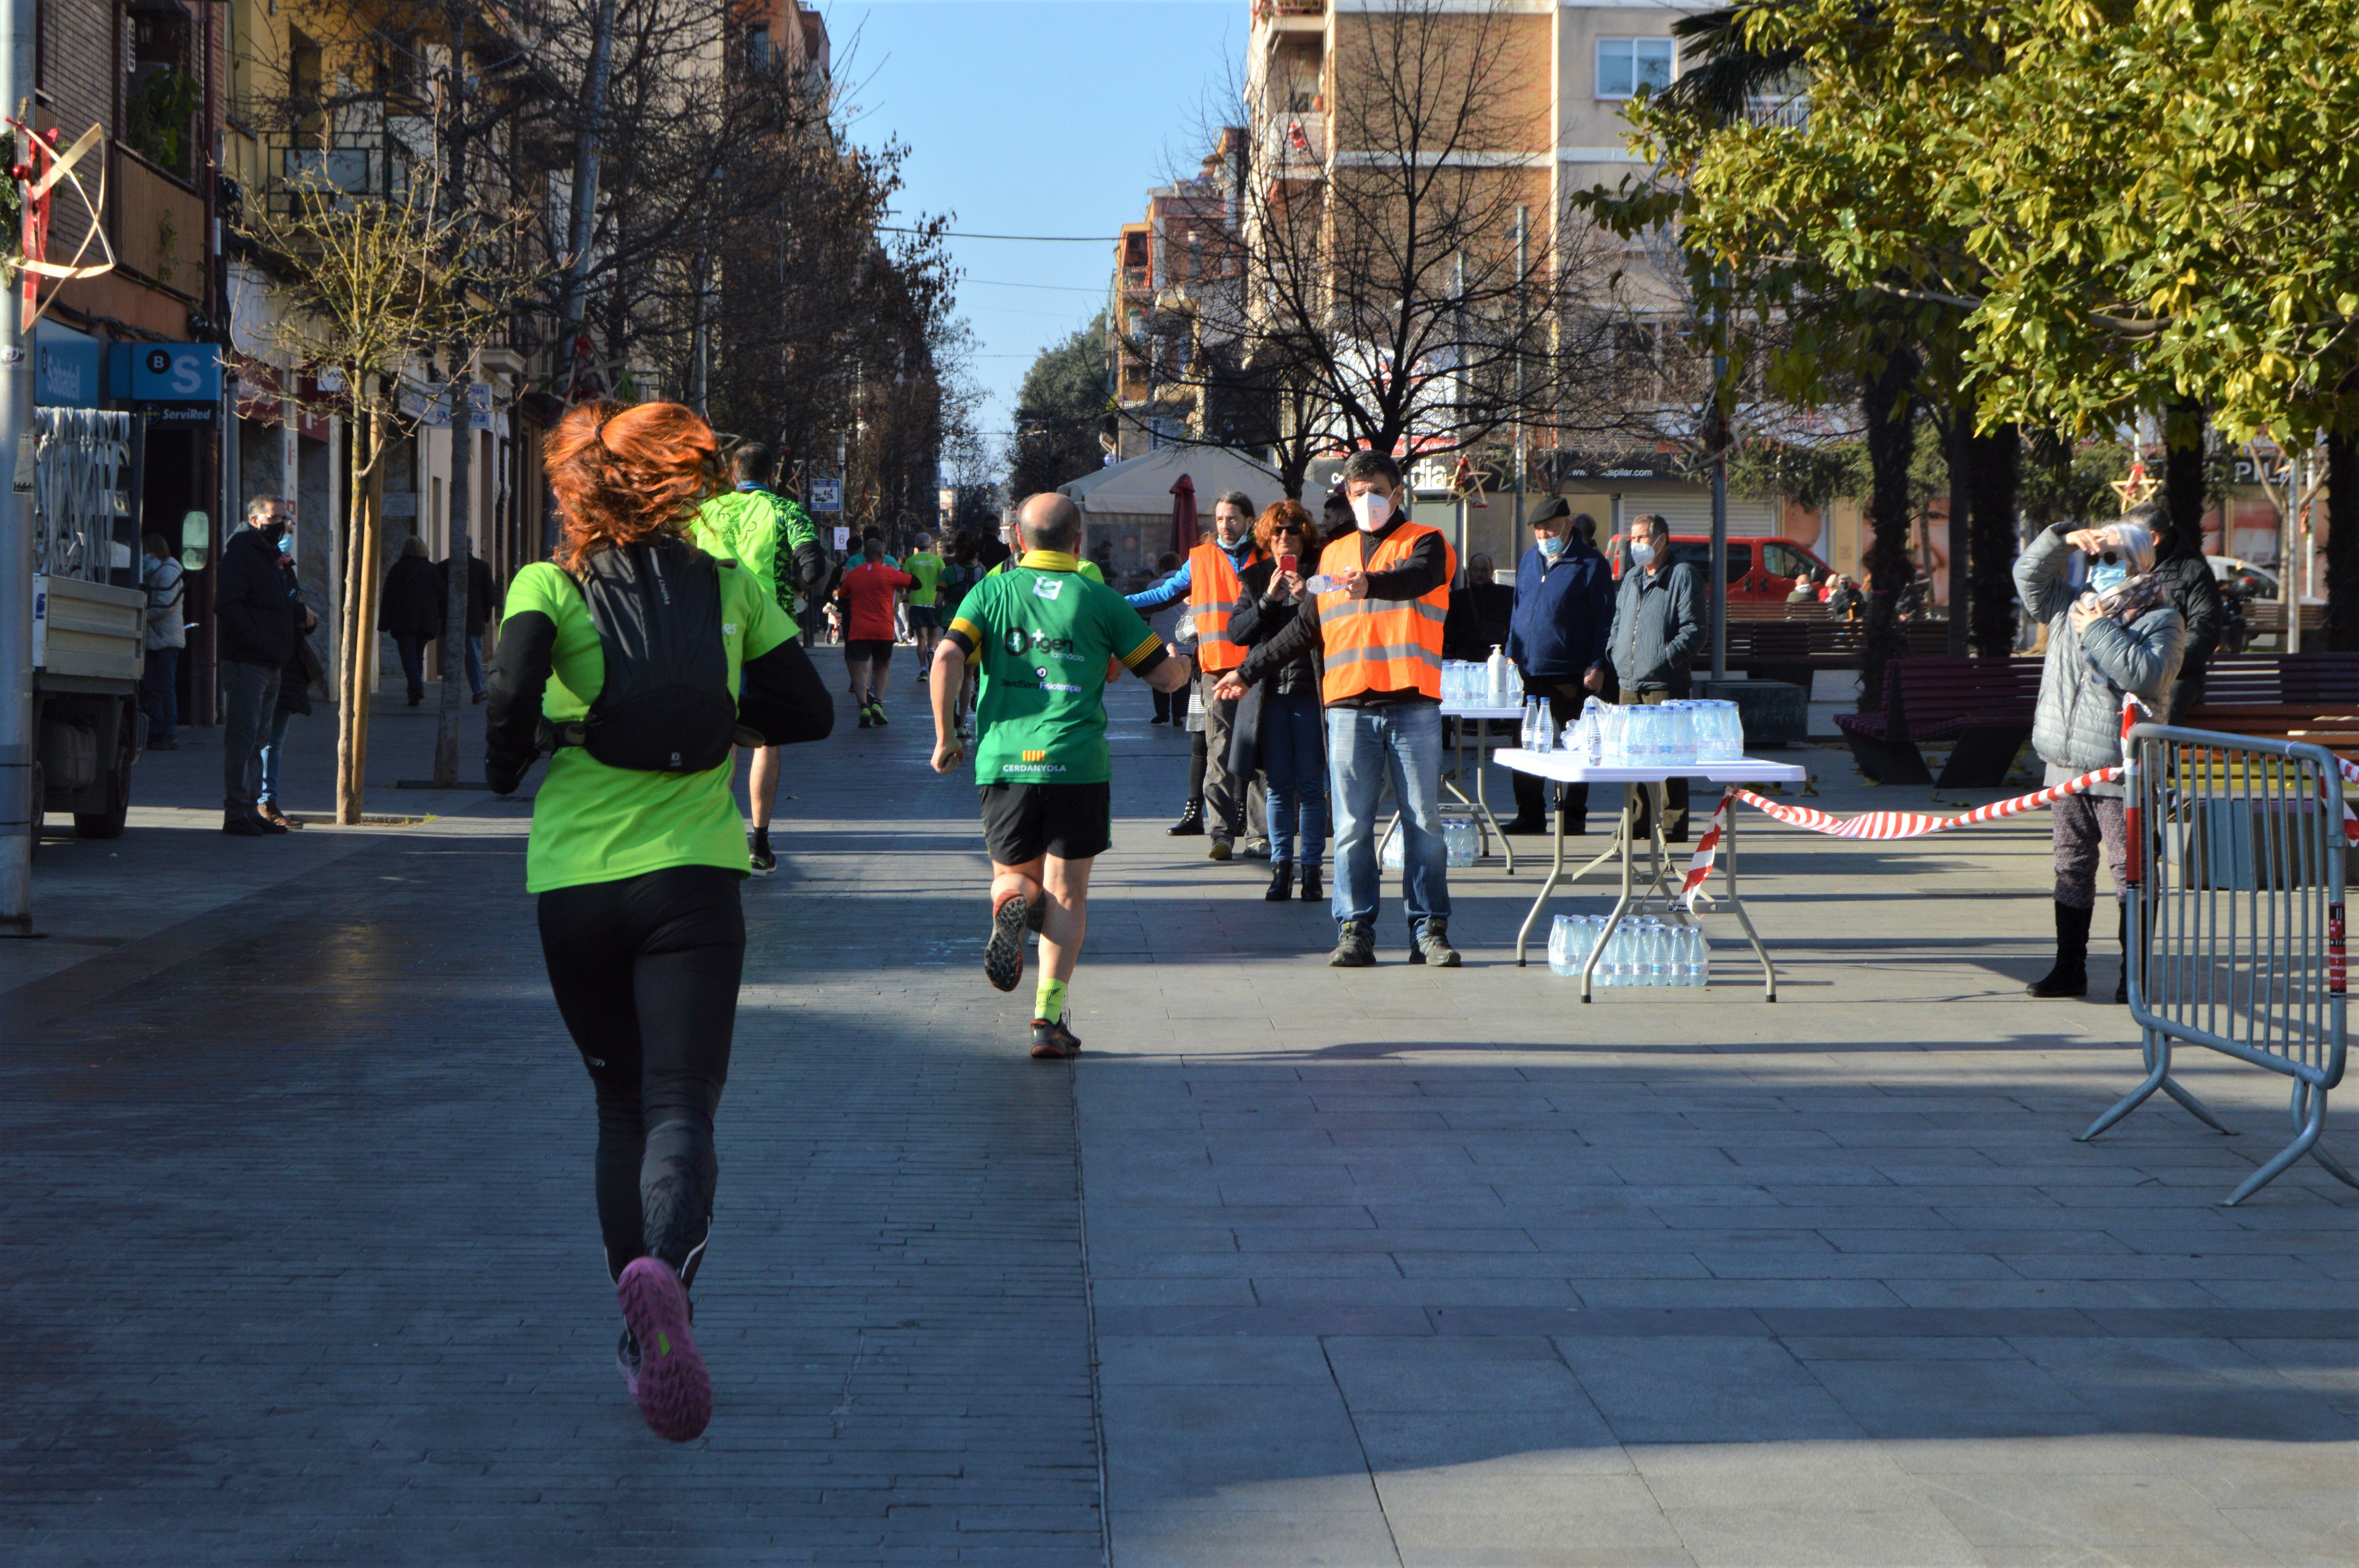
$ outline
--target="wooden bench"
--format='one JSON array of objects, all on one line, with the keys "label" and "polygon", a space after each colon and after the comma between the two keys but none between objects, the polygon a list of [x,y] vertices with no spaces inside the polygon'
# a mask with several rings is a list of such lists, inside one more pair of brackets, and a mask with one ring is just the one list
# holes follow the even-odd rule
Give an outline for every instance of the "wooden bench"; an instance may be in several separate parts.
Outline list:
[{"label": "wooden bench", "polygon": [[2296,739],[2345,752],[2359,742],[2359,720],[2351,717],[2359,707],[2359,654],[2321,653],[2216,655],[2206,673],[2204,700],[2186,714],[2173,715],[2172,722],[2182,727],[2258,738]]},{"label": "wooden bench", "polygon": [[[1937,784],[1942,788],[1986,788],[2002,784],[2031,730],[2042,670],[2040,659],[2011,658],[1899,658],[1886,667],[1883,712],[1837,715],[1836,720],[1865,776],[1882,784]],[[1918,749],[1921,742],[1949,740],[1953,746],[1937,781]]]}]

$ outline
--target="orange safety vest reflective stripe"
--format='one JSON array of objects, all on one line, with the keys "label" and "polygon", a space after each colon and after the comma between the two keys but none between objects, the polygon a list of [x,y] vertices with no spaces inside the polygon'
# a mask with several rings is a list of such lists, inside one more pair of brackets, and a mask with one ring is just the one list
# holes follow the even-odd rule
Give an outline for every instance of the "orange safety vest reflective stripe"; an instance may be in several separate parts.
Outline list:
[{"label": "orange safety vest reflective stripe", "polygon": [[[1415,690],[1440,700],[1442,635],[1456,565],[1454,552],[1443,538],[1446,568],[1440,585],[1416,600],[1353,599],[1339,589],[1316,596],[1325,658],[1322,700],[1330,705],[1366,692]],[[1358,568],[1373,573],[1406,566],[1419,538],[1440,531],[1418,523],[1403,522],[1362,566],[1362,542],[1356,534],[1335,541],[1321,554],[1320,571],[1332,577]]]},{"label": "orange safety vest reflective stripe", "polygon": [[[1201,671],[1218,674],[1242,665],[1248,650],[1226,636],[1230,620],[1241,604],[1243,589],[1238,573],[1228,555],[1216,541],[1207,540],[1191,548],[1190,600],[1198,640],[1197,661]],[[1251,550],[1247,565],[1264,558],[1261,551]]]}]

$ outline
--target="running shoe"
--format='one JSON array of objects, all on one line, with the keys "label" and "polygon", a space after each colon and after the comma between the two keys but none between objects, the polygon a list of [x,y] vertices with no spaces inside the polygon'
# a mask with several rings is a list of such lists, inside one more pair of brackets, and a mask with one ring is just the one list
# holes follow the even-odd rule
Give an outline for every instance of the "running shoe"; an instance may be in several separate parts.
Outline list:
[{"label": "running shoe", "polygon": [[874,728],[874,722],[868,708],[864,705],[859,710],[858,722],[858,728],[864,730]]},{"label": "running shoe", "polygon": [[639,1366],[631,1393],[645,1421],[657,1435],[677,1443],[692,1440],[705,1430],[712,1411],[710,1376],[693,1343],[686,1292],[674,1271],[661,1260],[644,1256],[626,1266],[617,1284],[618,1299],[630,1334],[640,1348]]},{"label": "running shoe", "polygon": [[886,727],[888,721],[881,700],[872,699],[870,709],[875,727]]},{"label": "running shoe", "polygon": [[749,860],[751,870],[757,874],[767,875],[776,870],[777,860],[766,832],[756,831],[751,836],[749,845]]},{"label": "running shoe", "polygon": [[1033,1041],[1029,1054],[1034,1060],[1068,1060],[1078,1054],[1082,1044],[1062,1019],[1055,1022],[1038,1020],[1033,1021]]},{"label": "running shoe", "polygon": [[637,1391],[641,1360],[639,1345],[628,1326],[624,1329],[616,1348],[616,1365],[628,1394],[636,1399]]},{"label": "running shoe", "polygon": [[995,988],[1004,992],[1015,990],[1022,977],[1025,949],[1024,936],[1027,928],[1030,901],[1020,893],[1009,893],[995,906],[991,932],[983,959],[986,977]]}]

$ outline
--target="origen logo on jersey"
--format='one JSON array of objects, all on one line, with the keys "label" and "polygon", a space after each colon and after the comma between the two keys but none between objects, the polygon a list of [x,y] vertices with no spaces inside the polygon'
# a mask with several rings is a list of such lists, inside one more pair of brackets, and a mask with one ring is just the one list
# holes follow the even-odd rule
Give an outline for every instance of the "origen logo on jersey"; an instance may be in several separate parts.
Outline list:
[{"label": "origen logo on jersey", "polygon": [[1029,643],[1029,633],[1025,628],[1014,627],[1006,632],[1004,641],[1005,645],[1009,654],[1020,656],[1026,652]]},{"label": "origen logo on jersey", "polygon": [[1047,750],[1027,750],[1022,752],[1022,760],[1027,762],[1039,762],[1047,760],[1048,754]]}]

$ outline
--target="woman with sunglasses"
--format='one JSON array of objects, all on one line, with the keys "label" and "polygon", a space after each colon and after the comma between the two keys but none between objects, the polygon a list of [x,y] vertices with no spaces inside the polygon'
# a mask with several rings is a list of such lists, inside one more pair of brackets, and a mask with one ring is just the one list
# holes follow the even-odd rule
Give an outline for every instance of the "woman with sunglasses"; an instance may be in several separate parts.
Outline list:
[{"label": "woman with sunglasses", "polygon": [[[1321,661],[1315,648],[1277,671],[1245,698],[1233,733],[1231,766],[1242,777],[1257,764],[1265,775],[1273,871],[1266,899],[1279,903],[1292,896],[1297,865],[1300,871],[1300,898],[1307,903],[1321,899],[1321,860],[1325,845],[1328,795]],[[1305,507],[1282,501],[1265,509],[1254,525],[1255,541],[1263,557],[1240,570],[1241,603],[1231,622],[1230,636],[1248,648],[1267,641],[1293,621],[1304,596],[1301,564],[1313,559],[1313,521]]]},{"label": "woman with sunglasses", "polygon": [[[2051,785],[2122,762],[2122,710],[2125,695],[2136,695],[2158,721],[2169,719],[2169,694],[2183,655],[2186,628],[2155,568],[2156,538],[2150,527],[2126,520],[2092,530],[2060,523],[2038,535],[2017,560],[2014,578],[2025,610],[2048,626],[2048,643],[2031,741]],[[2127,840],[2123,787],[2116,782],[2057,800],[2051,808],[2057,958],[2049,972],[2026,988],[2033,998],[2079,997],[2088,994],[2086,960],[2100,847],[2112,872],[2124,937]],[[2125,1002],[2126,958],[2114,1000]]]}]

